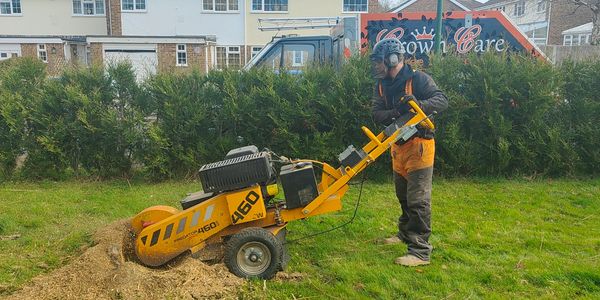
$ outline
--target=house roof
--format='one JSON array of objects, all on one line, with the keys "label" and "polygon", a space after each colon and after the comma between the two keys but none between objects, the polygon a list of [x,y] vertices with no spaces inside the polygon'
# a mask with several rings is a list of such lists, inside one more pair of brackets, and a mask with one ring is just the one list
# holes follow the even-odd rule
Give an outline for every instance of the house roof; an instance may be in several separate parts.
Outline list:
[{"label": "house roof", "polygon": [[591,33],[593,25],[593,23],[591,22],[585,24],[568,29],[562,32],[563,35],[570,34],[587,33]]},{"label": "house roof", "polygon": [[480,10],[495,6],[501,4],[508,4],[513,3],[519,1],[517,0],[490,0],[484,3],[479,3],[479,5],[475,7],[478,10]]},{"label": "house roof", "polygon": [[[478,7],[486,4],[473,0],[447,0],[449,1],[456,5],[465,11],[470,11],[477,7]],[[398,12],[420,0],[405,0],[400,4],[390,10],[390,12]]]}]

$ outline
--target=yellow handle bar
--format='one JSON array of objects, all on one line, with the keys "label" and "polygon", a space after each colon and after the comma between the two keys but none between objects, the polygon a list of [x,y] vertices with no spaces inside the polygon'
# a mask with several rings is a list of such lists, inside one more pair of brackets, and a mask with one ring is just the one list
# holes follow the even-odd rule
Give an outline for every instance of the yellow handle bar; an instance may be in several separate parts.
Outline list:
[{"label": "yellow handle bar", "polygon": [[408,103],[417,114],[418,115],[423,117],[425,121],[421,122],[421,125],[427,128],[432,130],[435,129],[435,125],[433,123],[422,110],[418,105],[416,102],[411,100]]},{"label": "yellow handle bar", "polygon": [[362,130],[368,138],[374,142],[378,145],[381,145],[381,141],[377,138],[373,132],[365,126],[362,126],[361,128]]}]

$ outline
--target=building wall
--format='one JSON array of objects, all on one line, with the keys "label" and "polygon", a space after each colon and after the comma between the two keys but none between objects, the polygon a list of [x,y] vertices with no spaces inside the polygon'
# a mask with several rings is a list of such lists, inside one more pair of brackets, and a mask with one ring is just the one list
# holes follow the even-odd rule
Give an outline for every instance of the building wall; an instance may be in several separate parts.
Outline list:
[{"label": "building wall", "polygon": [[546,3],[546,9],[541,12],[537,12],[537,7],[539,0],[525,0],[525,7],[524,14],[520,16],[515,16],[515,4],[520,1],[506,1],[490,6],[482,6],[476,10],[495,10],[500,7],[505,7],[504,11],[507,16],[514,22],[518,25],[535,23],[538,22],[542,22],[547,20],[547,15],[549,4],[548,0]]},{"label": "building wall", "polygon": [[563,43],[562,31],[581,25],[588,23],[592,21],[592,13],[588,8],[582,7],[576,10],[576,6],[567,1],[556,1],[552,3],[550,11],[550,20],[548,38],[548,45],[562,45]]},{"label": "building wall", "polygon": [[121,0],[105,0],[109,2],[107,2],[107,10],[106,8],[107,16],[107,29],[108,35],[115,36],[122,36],[122,30],[121,7]]},{"label": "building wall", "polygon": [[158,44],[157,50],[158,60],[158,72],[177,71],[190,71],[196,69],[203,73],[207,73],[206,64],[206,59],[210,57],[208,46],[201,44],[186,44],[187,62],[187,66],[176,66],[176,48],[177,44]]},{"label": "building wall", "polygon": [[10,16],[0,15],[0,35],[105,35],[107,32],[107,24],[105,16],[73,16],[72,0],[21,0],[22,12],[21,16]]},{"label": "building wall", "polygon": [[[47,61],[47,71],[49,75],[58,75],[65,66],[67,62],[65,58],[64,48],[64,44],[60,43],[46,43]],[[21,53],[23,57],[29,57],[38,58],[38,44],[30,43],[22,43],[21,46]],[[55,53],[51,53],[53,48],[55,49]]]},{"label": "building wall", "polygon": [[[145,12],[131,12],[121,11],[120,15],[121,23],[122,35],[149,36],[182,36],[217,35],[217,43],[223,45],[244,45],[244,0],[239,0],[239,12],[224,13],[206,12],[202,10],[202,0],[147,0]],[[112,20],[117,22],[117,17]]]},{"label": "building wall", "polygon": [[[426,11],[436,11],[437,7],[437,0],[419,0],[399,12],[405,12]],[[443,11],[464,11],[463,9],[448,0],[444,0],[443,5]]]},{"label": "building wall", "polygon": [[89,49],[90,59],[87,61],[93,65],[97,66],[101,66],[103,63],[103,47],[101,43],[90,43]]},{"label": "building wall", "polygon": [[288,12],[277,13],[273,12],[265,13],[251,11],[251,0],[246,0],[246,44],[259,46],[264,45],[271,41],[272,37],[277,34],[279,36],[287,34],[310,35],[329,35],[329,29],[290,30],[274,31],[262,31],[258,30],[259,24],[258,18],[296,18],[319,17],[336,17],[357,16],[357,13],[343,13],[343,0],[288,0]]}]

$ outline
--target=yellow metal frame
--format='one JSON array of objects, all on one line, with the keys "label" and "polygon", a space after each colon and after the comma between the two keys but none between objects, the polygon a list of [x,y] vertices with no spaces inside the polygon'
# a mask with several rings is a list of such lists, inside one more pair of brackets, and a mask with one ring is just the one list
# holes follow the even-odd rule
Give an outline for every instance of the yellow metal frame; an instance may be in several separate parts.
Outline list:
[{"label": "yellow metal frame", "polygon": [[[202,249],[207,243],[218,241],[221,237],[231,235],[247,227],[263,227],[276,234],[290,221],[341,210],[342,206],[341,199],[349,188],[348,182],[386,151],[397,139],[401,129],[388,137],[382,132],[376,136],[368,128],[363,126],[362,130],[371,141],[362,148],[367,156],[355,166],[336,169],[327,163],[309,160],[300,160],[321,164],[323,171],[323,175],[318,185],[319,196],[303,208],[285,209],[265,208],[264,198],[278,193],[276,186],[268,186],[263,190],[259,185],[236,191],[221,194],[183,211],[167,206],[156,206],[145,209],[132,219],[132,226],[137,236],[135,250],[138,257],[145,265],[159,266],[188,250],[195,252]],[[427,117],[414,101],[408,102],[415,114],[403,127],[419,124],[433,130],[434,125]]]}]

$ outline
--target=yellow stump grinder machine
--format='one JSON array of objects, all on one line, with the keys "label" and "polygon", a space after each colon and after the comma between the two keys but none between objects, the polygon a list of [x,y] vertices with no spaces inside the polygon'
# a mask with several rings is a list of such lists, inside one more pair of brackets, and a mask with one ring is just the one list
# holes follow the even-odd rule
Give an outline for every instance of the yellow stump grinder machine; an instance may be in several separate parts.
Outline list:
[{"label": "yellow stump grinder machine", "polygon": [[[411,111],[395,121],[376,136],[366,126],[361,128],[370,141],[361,149],[350,146],[339,155],[340,167],[335,168],[326,163],[312,160],[293,160],[276,156],[272,151],[259,151],[254,145],[231,150],[224,160],[202,166],[199,172],[202,190],[181,200],[182,210],[167,206],[155,206],[147,208],[132,218],[131,224],[135,238],[134,247],[137,258],[146,266],[160,266],[187,251],[193,254],[211,245],[224,245],[223,260],[230,271],[240,277],[269,279],[285,267],[288,259],[285,240],[287,222],[341,210],[342,206],[341,200],[349,187],[349,181],[373,162],[398,140],[407,140],[417,132],[417,125],[433,129],[434,125],[415,102],[410,101]],[[285,201],[274,199],[279,191],[278,182],[283,190]],[[275,173],[274,162],[281,164],[279,174]],[[317,176],[313,167],[318,167],[322,173]]]}]

